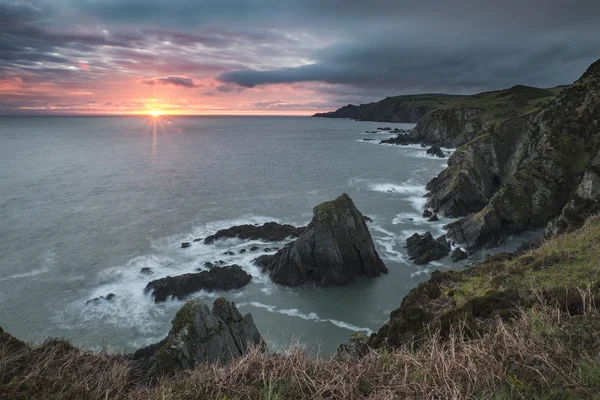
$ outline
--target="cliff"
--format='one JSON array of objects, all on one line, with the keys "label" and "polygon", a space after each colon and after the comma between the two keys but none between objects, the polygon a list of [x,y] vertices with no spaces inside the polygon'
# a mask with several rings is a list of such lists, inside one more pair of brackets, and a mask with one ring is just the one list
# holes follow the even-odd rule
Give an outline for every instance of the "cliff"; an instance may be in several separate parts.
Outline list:
[{"label": "cliff", "polygon": [[421,95],[410,95],[390,97],[384,99],[378,102],[356,106],[350,104],[332,112],[322,113],[315,114],[313,117],[338,118],[346,118],[364,121],[405,123],[416,123],[425,115],[431,111],[437,109],[451,101],[463,97],[457,95],[435,94],[423,94]]},{"label": "cliff", "polygon": [[497,121],[480,136],[462,146],[451,158],[449,168],[428,185],[430,192],[428,206],[449,216],[465,218],[447,225],[449,237],[473,250],[489,243],[500,243],[506,235],[532,229],[546,228],[546,234],[559,234],[578,228],[584,219],[598,209],[598,187],[600,183],[598,172],[600,141],[598,121],[600,114],[600,62],[595,62],[577,82],[562,91],[555,100],[540,111],[533,110],[515,118]]},{"label": "cliff", "polygon": [[524,115],[536,113],[545,105],[550,104],[563,87],[544,89],[520,85],[504,90],[481,93],[456,99],[442,106],[419,121],[412,134],[413,139],[428,143],[435,143],[449,147],[457,147],[477,138],[481,135],[488,134],[508,120]]}]

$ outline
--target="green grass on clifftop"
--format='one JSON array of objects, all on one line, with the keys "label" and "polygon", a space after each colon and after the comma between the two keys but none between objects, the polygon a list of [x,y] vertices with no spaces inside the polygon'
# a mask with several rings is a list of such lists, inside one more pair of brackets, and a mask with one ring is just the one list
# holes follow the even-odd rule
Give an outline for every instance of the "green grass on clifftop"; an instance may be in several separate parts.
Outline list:
[{"label": "green grass on clifftop", "polygon": [[486,92],[459,98],[448,103],[440,107],[441,110],[468,108],[478,108],[482,110],[480,114],[476,115],[474,118],[485,118],[493,121],[497,124],[501,123],[506,120],[541,110],[542,107],[550,103],[564,87],[562,86],[547,89],[543,89],[527,86],[518,85],[505,90]]}]

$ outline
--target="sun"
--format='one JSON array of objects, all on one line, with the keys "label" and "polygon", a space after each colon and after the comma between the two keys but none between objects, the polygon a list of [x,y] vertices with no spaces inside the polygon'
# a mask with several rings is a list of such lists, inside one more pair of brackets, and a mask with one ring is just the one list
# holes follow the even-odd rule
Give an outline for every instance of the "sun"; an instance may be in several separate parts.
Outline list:
[{"label": "sun", "polygon": [[149,112],[148,110],[148,115],[155,117],[155,118],[160,116],[163,115],[162,111],[158,110],[150,110]]}]

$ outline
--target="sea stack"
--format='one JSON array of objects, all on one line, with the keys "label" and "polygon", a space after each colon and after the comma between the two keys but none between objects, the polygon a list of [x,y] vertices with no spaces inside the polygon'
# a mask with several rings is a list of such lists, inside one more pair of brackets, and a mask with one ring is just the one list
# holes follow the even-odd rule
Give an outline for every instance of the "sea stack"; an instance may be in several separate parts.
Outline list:
[{"label": "sea stack", "polygon": [[188,301],[177,313],[172,322],[172,328],[166,338],[162,341],[139,350],[133,355],[134,359],[144,361],[149,364],[151,374],[156,375],[171,374],[181,370],[193,369],[197,365],[204,363],[227,363],[247,352],[253,346],[258,346],[264,349],[264,342],[253,320],[251,314],[241,315],[234,303],[221,297],[215,300],[212,310],[206,305],[196,300]]},{"label": "sea stack", "polygon": [[373,241],[363,216],[346,193],[333,200],[314,206],[312,220],[298,239],[288,244],[274,255],[260,256],[256,263],[268,272],[273,282],[289,286],[296,286],[310,282],[320,285],[340,285],[348,283],[357,277],[362,276],[372,278],[388,272],[386,267],[376,251]]}]

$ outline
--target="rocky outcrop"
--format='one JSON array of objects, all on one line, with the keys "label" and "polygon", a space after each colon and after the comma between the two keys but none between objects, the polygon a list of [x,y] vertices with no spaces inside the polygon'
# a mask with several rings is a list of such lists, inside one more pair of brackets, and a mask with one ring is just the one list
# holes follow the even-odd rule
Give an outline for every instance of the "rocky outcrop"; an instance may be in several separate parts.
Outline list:
[{"label": "rocky outcrop", "polygon": [[574,194],[573,198],[569,200],[562,210],[560,215],[549,223],[544,232],[544,236],[552,236],[570,232],[581,227],[586,219],[590,216],[600,213],[600,153],[597,153],[591,162],[589,168],[584,174],[582,179]]},{"label": "rocky outcrop", "polygon": [[439,158],[443,158],[445,157],[445,153],[443,151],[438,145],[431,146],[426,152],[427,155],[430,155],[435,156]]},{"label": "rocky outcrop", "polygon": [[144,293],[150,292],[156,303],[165,301],[170,297],[178,299],[183,299],[188,295],[194,292],[201,290],[213,291],[218,290],[229,290],[238,289],[248,284],[252,277],[247,273],[238,265],[229,265],[231,266],[217,267],[213,266],[210,270],[170,277],[170,276],[152,281],[144,288]]},{"label": "rocky outcrop", "polygon": [[296,227],[285,224],[279,224],[275,222],[267,222],[261,226],[251,225],[245,225],[235,226],[224,230],[220,230],[213,235],[207,237],[204,241],[205,244],[211,244],[216,240],[228,238],[237,238],[251,240],[282,241],[289,237],[297,237],[304,231],[305,227]]},{"label": "rocky outcrop", "polygon": [[177,313],[172,322],[172,328],[167,336],[163,341],[139,350],[133,355],[134,359],[144,361],[149,364],[152,375],[159,375],[172,374],[178,371],[192,369],[196,366],[203,363],[226,363],[244,354],[253,346],[259,346],[264,348],[264,342],[256,327],[251,314],[241,315],[234,303],[223,298],[219,298],[214,302],[212,311],[207,305],[195,300],[187,302]]},{"label": "rocky outcrop", "polygon": [[468,254],[465,252],[460,248],[455,248],[450,254],[450,259],[454,262],[458,262],[468,258]]},{"label": "rocky outcrop", "polygon": [[387,273],[387,269],[376,251],[364,218],[347,194],[343,194],[335,200],[326,202],[314,207],[312,220],[300,237],[280,250],[274,255],[263,255],[255,261],[269,274],[273,282],[289,286],[297,286],[307,282],[313,282],[319,285],[338,285],[347,283],[360,276],[376,277],[382,273]]},{"label": "rocky outcrop", "polygon": [[451,101],[462,97],[463,96],[436,94],[425,94],[421,95],[412,95],[389,97],[378,102],[374,103],[364,104],[357,106],[350,104],[332,112],[314,114],[314,117],[337,118],[348,118],[363,121],[410,123],[415,123],[428,113]]},{"label": "rocky outcrop", "polygon": [[0,326],[0,354],[2,354],[4,349],[8,353],[13,352],[17,352],[28,349],[28,347],[26,343],[22,341],[17,339],[8,333],[4,332],[4,331]]},{"label": "rocky outcrop", "polygon": [[477,107],[465,107],[463,108],[457,108],[441,109],[424,117],[418,124],[412,134],[415,139],[430,143],[436,143],[445,147],[456,147],[471,140],[490,126],[485,118],[474,118],[484,111]]},{"label": "rocky outcrop", "polygon": [[407,239],[406,248],[410,259],[417,264],[425,264],[432,261],[438,260],[448,255],[450,251],[450,246],[445,236],[441,236],[435,240],[429,231],[421,236],[417,233]]},{"label": "rocky outcrop", "polygon": [[[598,61],[573,85],[563,90],[554,102],[539,113],[518,118],[520,129],[508,130],[515,120],[505,122],[494,133],[500,133],[484,141],[477,153],[481,155],[483,151],[500,150],[494,144],[510,144],[503,151],[504,157],[490,157],[490,162],[485,165],[487,171],[501,171],[497,178],[498,187],[481,210],[471,209],[473,213],[460,220],[448,225],[448,234],[452,239],[464,244],[470,249],[477,249],[489,242],[497,242],[505,235],[531,229],[543,228],[548,224],[547,234],[555,234],[568,231],[580,225],[586,216],[597,211],[597,199],[585,199],[580,196],[595,196],[595,180],[596,168],[592,162],[600,147],[599,123],[600,107],[600,61]],[[467,173],[474,177],[473,182],[484,182],[475,169],[469,169]],[[472,182],[468,190],[481,193]],[[507,134],[513,137],[513,141],[504,139]],[[548,225],[549,220],[559,217]]]}]

